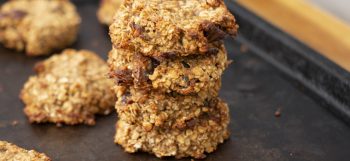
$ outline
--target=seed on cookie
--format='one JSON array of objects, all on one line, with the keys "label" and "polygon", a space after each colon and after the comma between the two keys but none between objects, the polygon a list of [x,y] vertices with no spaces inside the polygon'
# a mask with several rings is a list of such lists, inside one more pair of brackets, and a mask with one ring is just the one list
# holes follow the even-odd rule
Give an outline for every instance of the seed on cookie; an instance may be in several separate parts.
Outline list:
[{"label": "seed on cookie", "polygon": [[24,110],[25,113],[28,117],[30,122],[35,122],[39,123],[46,122],[50,122],[58,124],[67,124],[72,125],[81,123],[91,125],[95,124],[94,115],[99,114],[107,115],[113,110],[113,106],[115,102],[115,95],[112,88],[114,83],[107,77],[108,68],[107,64],[94,53],[83,50],[78,51],[70,49],[66,49],[62,54],[52,56],[52,57],[36,65],[35,68],[37,75],[29,78],[21,92],[21,98],[26,106]]}]

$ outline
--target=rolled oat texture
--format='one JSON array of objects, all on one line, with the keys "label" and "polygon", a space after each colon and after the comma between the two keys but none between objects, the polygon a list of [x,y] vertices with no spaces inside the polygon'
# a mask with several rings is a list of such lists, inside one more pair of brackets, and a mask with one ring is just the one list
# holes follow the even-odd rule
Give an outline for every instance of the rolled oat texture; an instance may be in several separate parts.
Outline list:
[{"label": "rolled oat texture", "polygon": [[230,63],[223,41],[226,35],[231,36],[236,36],[238,27],[235,18],[227,9],[223,0],[183,0],[179,1],[149,0],[125,0],[116,12],[110,28],[110,35],[113,46],[108,58],[109,72],[109,77],[114,80],[114,89],[117,99],[115,107],[119,117],[116,126],[115,142],[123,147],[126,152],[133,153],[141,150],[161,157],[173,156],[177,158],[191,157],[201,159],[215,150],[219,144],[229,137],[228,126],[230,121],[228,105],[218,97],[223,73]]},{"label": "rolled oat texture", "polygon": [[70,49],[65,49],[62,54],[52,56],[52,57],[42,62],[37,64],[35,68],[37,75],[31,76],[24,86],[21,92],[21,98],[26,106],[24,110],[25,113],[28,117],[30,122],[50,122],[60,124],[60,123],[72,125],[81,123],[91,125],[95,124],[94,114],[100,114],[107,115],[112,111],[115,101],[115,95],[112,88],[113,83],[107,76],[108,68],[107,64],[94,53],[83,50],[78,51]]},{"label": "rolled oat texture", "polygon": [[118,99],[115,106],[118,113],[119,119],[131,124],[136,124],[150,130],[154,127],[159,127],[171,129],[185,129],[191,126],[193,122],[205,116],[209,115],[213,118],[220,117],[219,113],[224,103],[219,98],[206,95],[192,95],[188,96],[169,94],[165,94],[154,91],[148,91],[136,90],[133,88],[128,88],[120,86],[115,87],[115,88]]},{"label": "rolled oat texture", "polygon": [[51,159],[49,157],[42,153],[37,152],[33,150],[26,150],[15,145],[7,142],[5,141],[1,141],[0,139],[0,160],[3,161],[51,161]]},{"label": "rolled oat texture", "polygon": [[155,128],[148,130],[141,126],[126,123],[125,121],[119,120],[116,125],[116,129],[115,142],[119,144],[124,148],[126,152],[133,153],[139,151],[143,151],[155,154],[158,157],[176,156],[176,158],[191,157],[200,159],[205,157],[205,153],[210,153],[216,150],[218,144],[223,143],[223,141],[229,137],[227,126],[229,122],[229,116],[227,104],[221,102],[218,106],[220,107],[219,118],[214,118],[207,116],[197,120],[192,126],[185,129],[181,129]]},{"label": "rolled oat texture", "polygon": [[121,7],[117,12],[114,21],[110,27],[110,34],[113,44],[118,48],[126,49],[139,52],[146,56],[165,58],[172,56],[185,56],[195,54],[205,54],[212,49],[210,44],[214,42],[222,40],[226,35],[235,36],[237,32],[238,26],[233,15],[229,11],[225,5],[223,0],[189,0],[175,1],[153,0],[125,0]]},{"label": "rolled oat texture", "polygon": [[74,5],[68,0],[11,0],[3,4],[0,9],[0,41],[5,47],[17,50],[18,51],[24,51],[27,55],[34,56],[50,54],[56,50],[62,49],[70,45],[75,42],[78,32],[81,20]]},{"label": "rolled oat texture", "polygon": [[195,55],[184,57],[178,57],[161,61],[122,49],[114,49],[110,52],[109,56],[110,76],[115,79],[116,84],[124,86],[126,85],[135,87],[136,88],[151,88],[167,93],[174,92],[185,95],[191,95],[197,93],[212,93],[212,95],[217,95],[220,86],[216,85],[220,82],[222,75],[228,64],[226,51],[222,43],[212,54],[202,55]]}]

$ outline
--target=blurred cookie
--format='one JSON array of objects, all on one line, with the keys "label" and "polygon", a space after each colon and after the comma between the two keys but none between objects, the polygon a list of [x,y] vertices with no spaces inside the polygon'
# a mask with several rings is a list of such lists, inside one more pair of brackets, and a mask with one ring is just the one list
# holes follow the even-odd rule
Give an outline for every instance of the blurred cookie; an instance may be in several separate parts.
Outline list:
[{"label": "blurred cookie", "polygon": [[80,18],[74,5],[68,0],[12,0],[2,4],[0,11],[0,41],[6,47],[26,52],[30,56],[44,55],[49,54],[56,50],[65,48],[73,43],[76,39],[80,23]]},{"label": "blurred cookie", "polygon": [[189,96],[178,95],[174,93],[168,94],[160,93],[156,91],[150,91],[136,90],[133,88],[129,88],[118,86],[114,88],[117,95],[116,109],[118,113],[119,119],[131,124],[138,124],[146,130],[151,130],[155,127],[160,127],[172,129],[184,129],[191,125],[192,121],[205,115],[209,115],[214,116],[221,111],[219,105],[223,104],[219,98],[208,95],[210,94],[202,95],[187,95]]},{"label": "blurred cookie", "polygon": [[122,0],[100,0],[100,5],[98,10],[97,15],[98,18],[101,23],[110,26],[108,25],[112,24],[114,15],[115,13],[119,8],[122,2]]},{"label": "blurred cookie", "polygon": [[15,145],[4,141],[0,141],[0,160],[3,161],[51,161],[51,159],[44,154],[43,153],[39,153],[33,150],[26,150]]},{"label": "blurred cookie", "polygon": [[21,92],[21,97],[26,106],[24,110],[25,113],[31,122],[50,122],[59,124],[62,123],[72,125],[82,123],[90,125],[95,124],[94,114],[102,114],[107,115],[112,111],[115,100],[115,96],[112,88],[113,86],[113,82],[107,78],[108,65],[95,54],[91,52],[83,50],[79,51],[68,49],[59,55],[55,55],[48,59],[36,65],[35,70],[36,68],[37,75],[29,78]]},{"label": "blurred cookie", "polygon": [[152,153],[159,157],[174,156],[177,158],[189,157],[200,158],[204,158],[206,153],[211,153],[217,148],[218,144],[223,143],[223,141],[229,137],[227,126],[229,122],[228,108],[225,103],[219,103],[220,113],[216,116],[212,118],[210,115],[206,115],[198,119],[193,120],[192,125],[193,126],[183,129],[154,128],[150,130],[145,130],[144,127],[127,123],[121,120],[117,121],[116,129],[115,142],[123,147],[126,152],[133,153],[138,151],[142,151]]},{"label": "blurred cookie", "polygon": [[110,34],[112,42],[116,48],[125,49],[138,52],[146,56],[158,57],[181,56],[186,56],[196,54],[205,54],[211,50],[210,43],[216,42],[222,40],[226,35],[235,36],[237,32],[238,27],[233,16],[226,7],[223,0],[187,0],[175,1],[153,0],[125,0],[116,15],[114,21],[110,27]]},{"label": "blurred cookie", "polygon": [[220,87],[218,84],[221,80],[221,77],[228,64],[226,51],[224,45],[219,45],[220,47],[212,51],[212,53],[204,55],[193,55],[185,57],[175,57],[161,61],[122,49],[113,49],[110,53],[108,62],[111,70],[110,75],[115,81],[117,85],[124,85],[133,86],[136,88],[151,88],[167,93],[175,92],[180,94],[187,95],[202,93],[208,93],[212,92],[213,97],[217,95]]}]

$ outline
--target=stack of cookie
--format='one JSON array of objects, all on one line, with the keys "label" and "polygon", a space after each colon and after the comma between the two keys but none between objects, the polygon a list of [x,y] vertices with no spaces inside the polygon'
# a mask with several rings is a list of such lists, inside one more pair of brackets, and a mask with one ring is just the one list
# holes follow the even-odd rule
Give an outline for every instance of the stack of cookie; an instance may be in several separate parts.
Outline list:
[{"label": "stack of cookie", "polygon": [[223,0],[189,0],[175,1],[153,0],[125,0],[116,14],[114,21],[110,27],[110,34],[113,44],[113,48],[109,55],[110,76],[115,79],[115,90],[117,97],[116,107],[119,117],[115,142],[121,145],[128,152],[144,151],[155,154],[157,157],[174,156],[178,158],[187,157],[201,158],[205,157],[205,153],[209,153],[215,150],[218,144],[223,142],[229,135],[227,128],[229,121],[228,105],[218,98],[218,94],[221,84],[221,76],[228,64],[226,51],[222,41],[226,35],[235,36],[238,28],[233,15],[227,9]]}]

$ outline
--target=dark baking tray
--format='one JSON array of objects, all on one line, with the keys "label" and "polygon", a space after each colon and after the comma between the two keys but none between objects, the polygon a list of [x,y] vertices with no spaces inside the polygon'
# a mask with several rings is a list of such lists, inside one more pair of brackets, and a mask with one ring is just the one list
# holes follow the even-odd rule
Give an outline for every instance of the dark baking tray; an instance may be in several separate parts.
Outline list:
[{"label": "dark baking tray", "polygon": [[[241,27],[239,37],[235,40],[228,39],[226,43],[229,57],[235,61],[224,74],[221,96],[230,105],[231,121],[230,128],[232,133],[230,139],[218,147],[217,151],[209,155],[205,160],[237,161],[348,161],[350,157],[350,150],[349,107],[350,102],[349,73],[345,71],[289,36],[260,19],[232,1],[227,1],[228,6],[236,15]],[[24,83],[33,72],[32,68],[35,63],[47,57],[31,58],[19,53],[0,47],[0,140],[6,140],[28,149],[35,149],[48,155],[54,160],[67,161],[121,161],[143,161],[160,160],[153,156],[145,153],[128,154],[123,152],[122,148],[113,143],[114,127],[117,118],[115,114],[105,117],[98,117],[96,126],[64,126],[59,128],[52,124],[30,125],[22,111],[24,106],[18,98],[19,93]],[[107,28],[98,23],[95,14],[98,5],[97,1],[80,0],[75,2],[83,19],[79,39],[73,48],[80,49],[88,49],[99,53],[103,58],[107,58],[107,52],[111,48]],[[281,109],[281,116],[276,118],[274,114],[277,109]],[[174,160],[172,157],[165,160]]]}]

